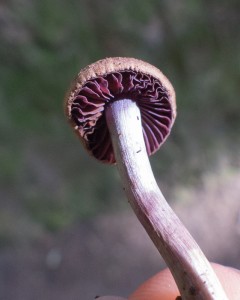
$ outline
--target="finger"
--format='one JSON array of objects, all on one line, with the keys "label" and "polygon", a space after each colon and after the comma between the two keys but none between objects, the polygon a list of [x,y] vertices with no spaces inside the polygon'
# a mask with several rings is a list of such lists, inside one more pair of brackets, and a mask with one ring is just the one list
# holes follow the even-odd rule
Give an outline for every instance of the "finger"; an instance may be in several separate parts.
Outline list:
[{"label": "finger", "polygon": [[[165,269],[148,280],[139,287],[127,300],[146,300],[144,299],[153,300],[172,300],[176,299],[176,297],[180,295],[174,280],[169,270],[170,269]],[[228,297],[232,300],[239,300],[240,290],[240,271],[220,265],[216,264],[211,264],[216,273]]]},{"label": "finger", "polygon": [[240,271],[235,269],[216,264],[214,264],[212,265],[227,295],[231,300],[239,300],[240,290]]},{"label": "finger", "polygon": [[146,300],[144,299],[153,300],[172,300],[176,298],[179,294],[178,289],[174,280],[169,270],[170,269],[166,269],[152,277],[141,285],[131,296],[130,294],[129,300]]}]

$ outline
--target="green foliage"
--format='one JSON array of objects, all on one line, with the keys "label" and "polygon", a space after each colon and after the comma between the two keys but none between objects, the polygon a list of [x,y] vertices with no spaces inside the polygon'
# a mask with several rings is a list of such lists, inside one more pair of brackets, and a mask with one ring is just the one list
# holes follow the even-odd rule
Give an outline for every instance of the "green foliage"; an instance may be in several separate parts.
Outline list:
[{"label": "green foliage", "polygon": [[1,27],[0,32],[1,39],[0,48],[1,65],[0,72],[0,139],[0,173],[1,185],[0,198],[5,200],[0,203],[2,210],[13,209],[5,206],[5,202],[21,207],[33,221],[54,231],[78,218],[86,217],[106,208],[120,207],[121,192],[115,169],[98,163],[87,156],[67,125],[63,114],[62,101],[72,79],[82,67],[98,59],[109,56],[128,56],[140,58],[158,66],[169,77],[176,89],[178,104],[178,118],[170,140],[153,159],[153,164],[157,174],[163,174],[160,179],[172,184],[197,179],[203,170],[213,164],[222,151],[234,156],[239,146],[240,117],[239,92],[240,46],[239,1],[159,1],[155,0],[145,1],[134,0],[130,1],[58,0],[49,1],[11,0],[1,5],[0,12]]}]

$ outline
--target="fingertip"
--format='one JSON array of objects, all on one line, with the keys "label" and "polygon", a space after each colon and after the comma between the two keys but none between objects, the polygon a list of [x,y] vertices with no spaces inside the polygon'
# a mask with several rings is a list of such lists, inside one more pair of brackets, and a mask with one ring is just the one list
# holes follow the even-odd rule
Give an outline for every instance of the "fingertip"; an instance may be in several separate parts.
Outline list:
[{"label": "fingertip", "polygon": [[232,300],[239,300],[240,298],[240,271],[236,269],[217,264],[212,264],[213,268],[219,279],[228,297]]},{"label": "fingertip", "polygon": [[139,287],[135,292],[131,294],[128,300],[144,300],[148,299],[155,300],[170,300],[175,299],[178,295],[179,297],[179,292],[175,282],[169,269],[164,269],[164,270],[152,277],[141,285]]}]

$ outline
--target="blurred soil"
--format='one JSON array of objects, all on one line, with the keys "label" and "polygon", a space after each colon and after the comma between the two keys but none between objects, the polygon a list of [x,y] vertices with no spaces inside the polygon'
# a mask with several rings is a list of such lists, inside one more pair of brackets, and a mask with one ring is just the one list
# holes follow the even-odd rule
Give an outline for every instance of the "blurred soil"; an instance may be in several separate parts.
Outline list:
[{"label": "blurred soil", "polygon": [[[130,210],[125,212],[101,215],[89,221],[81,222],[56,234],[44,234],[34,242],[21,244],[6,248],[2,248],[0,254],[0,300],[48,300],[93,299],[97,295],[112,294],[126,296],[132,291],[143,281],[164,267],[164,263],[153,246],[148,237]],[[177,188],[173,197],[184,199],[182,203],[173,200],[174,208],[202,248],[210,260],[235,267],[240,269],[240,173],[234,172],[226,174],[223,172],[217,175],[206,175],[204,181],[197,189]]]}]

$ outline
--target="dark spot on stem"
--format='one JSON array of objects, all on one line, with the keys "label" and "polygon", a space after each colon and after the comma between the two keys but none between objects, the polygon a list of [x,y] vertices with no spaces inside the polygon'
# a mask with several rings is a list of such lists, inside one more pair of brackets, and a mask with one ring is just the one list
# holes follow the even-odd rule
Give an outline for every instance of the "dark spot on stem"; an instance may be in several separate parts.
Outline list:
[{"label": "dark spot on stem", "polygon": [[189,294],[193,296],[196,295],[197,295],[197,289],[193,286],[191,286],[189,290]]}]

